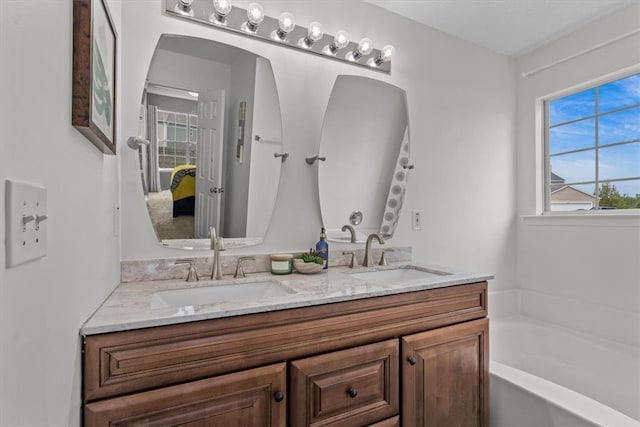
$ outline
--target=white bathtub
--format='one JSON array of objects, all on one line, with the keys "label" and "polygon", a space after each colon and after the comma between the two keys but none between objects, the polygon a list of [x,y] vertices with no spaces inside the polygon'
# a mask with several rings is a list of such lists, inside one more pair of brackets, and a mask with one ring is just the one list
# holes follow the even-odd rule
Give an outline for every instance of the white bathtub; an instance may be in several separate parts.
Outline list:
[{"label": "white bathtub", "polygon": [[509,427],[524,426],[528,427],[557,426],[640,426],[640,353],[638,349],[603,340],[522,317],[513,317],[503,320],[491,320],[491,425]]}]

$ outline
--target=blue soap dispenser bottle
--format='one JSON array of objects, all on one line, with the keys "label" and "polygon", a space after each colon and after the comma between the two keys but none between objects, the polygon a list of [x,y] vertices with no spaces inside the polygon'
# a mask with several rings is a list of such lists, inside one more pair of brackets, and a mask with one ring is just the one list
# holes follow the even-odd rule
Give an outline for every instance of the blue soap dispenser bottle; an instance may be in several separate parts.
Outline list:
[{"label": "blue soap dispenser bottle", "polygon": [[328,269],[328,254],[329,256],[328,247],[328,243],[326,239],[325,229],[323,226],[320,233],[320,240],[316,244],[315,250],[319,252],[319,256],[323,259],[324,263],[323,269]]}]

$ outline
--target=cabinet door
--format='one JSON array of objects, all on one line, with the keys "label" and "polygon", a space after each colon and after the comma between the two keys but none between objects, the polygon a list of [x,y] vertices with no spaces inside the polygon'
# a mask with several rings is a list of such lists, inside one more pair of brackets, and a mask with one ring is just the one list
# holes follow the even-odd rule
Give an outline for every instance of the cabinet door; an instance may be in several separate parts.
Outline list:
[{"label": "cabinet door", "polygon": [[296,427],[309,426],[363,426],[399,414],[399,344],[397,339],[387,341],[357,347],[291,362],[291,425]]},{"label": "cabinet door", "polygon": [[85,406],[85,425],[94,426],[202,426],[286,426],[286,363],[273,365],[212,378],[91,403]]},{"label": "cabinet door", "polygon": [[488,318],[473,321],[408,336],[402,338],[402,419],[404,425],[419,426],[487,426],[489,419],[489,365]]}]

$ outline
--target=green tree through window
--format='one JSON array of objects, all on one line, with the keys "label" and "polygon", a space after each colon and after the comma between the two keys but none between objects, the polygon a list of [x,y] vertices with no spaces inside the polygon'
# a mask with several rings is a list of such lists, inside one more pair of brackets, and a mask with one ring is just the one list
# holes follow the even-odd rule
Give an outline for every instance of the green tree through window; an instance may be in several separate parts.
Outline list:
[{"label": "green tree through window", "polygon": [[609,183],[603,183],[600,188],[598,196],[600,203],[600,207],[603,208],[629,209],[640,208],[640,194],[637,194],[633,197],[626,195],[621,195],[614,184],[610,185]]}]

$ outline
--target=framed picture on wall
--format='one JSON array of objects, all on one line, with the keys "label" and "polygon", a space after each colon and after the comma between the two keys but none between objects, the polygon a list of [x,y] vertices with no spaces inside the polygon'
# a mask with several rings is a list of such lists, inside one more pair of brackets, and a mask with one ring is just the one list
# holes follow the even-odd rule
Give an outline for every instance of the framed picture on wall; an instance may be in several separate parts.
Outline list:
[{"label": "framed picture on wall", "polygon": [[116,150],[115,140],[116,72],[116,48],[117,38],[112,19],[105,0],[73,0],[73,75],[72,98],[72,125],[84,135],[105,154],[115,154]]}]

